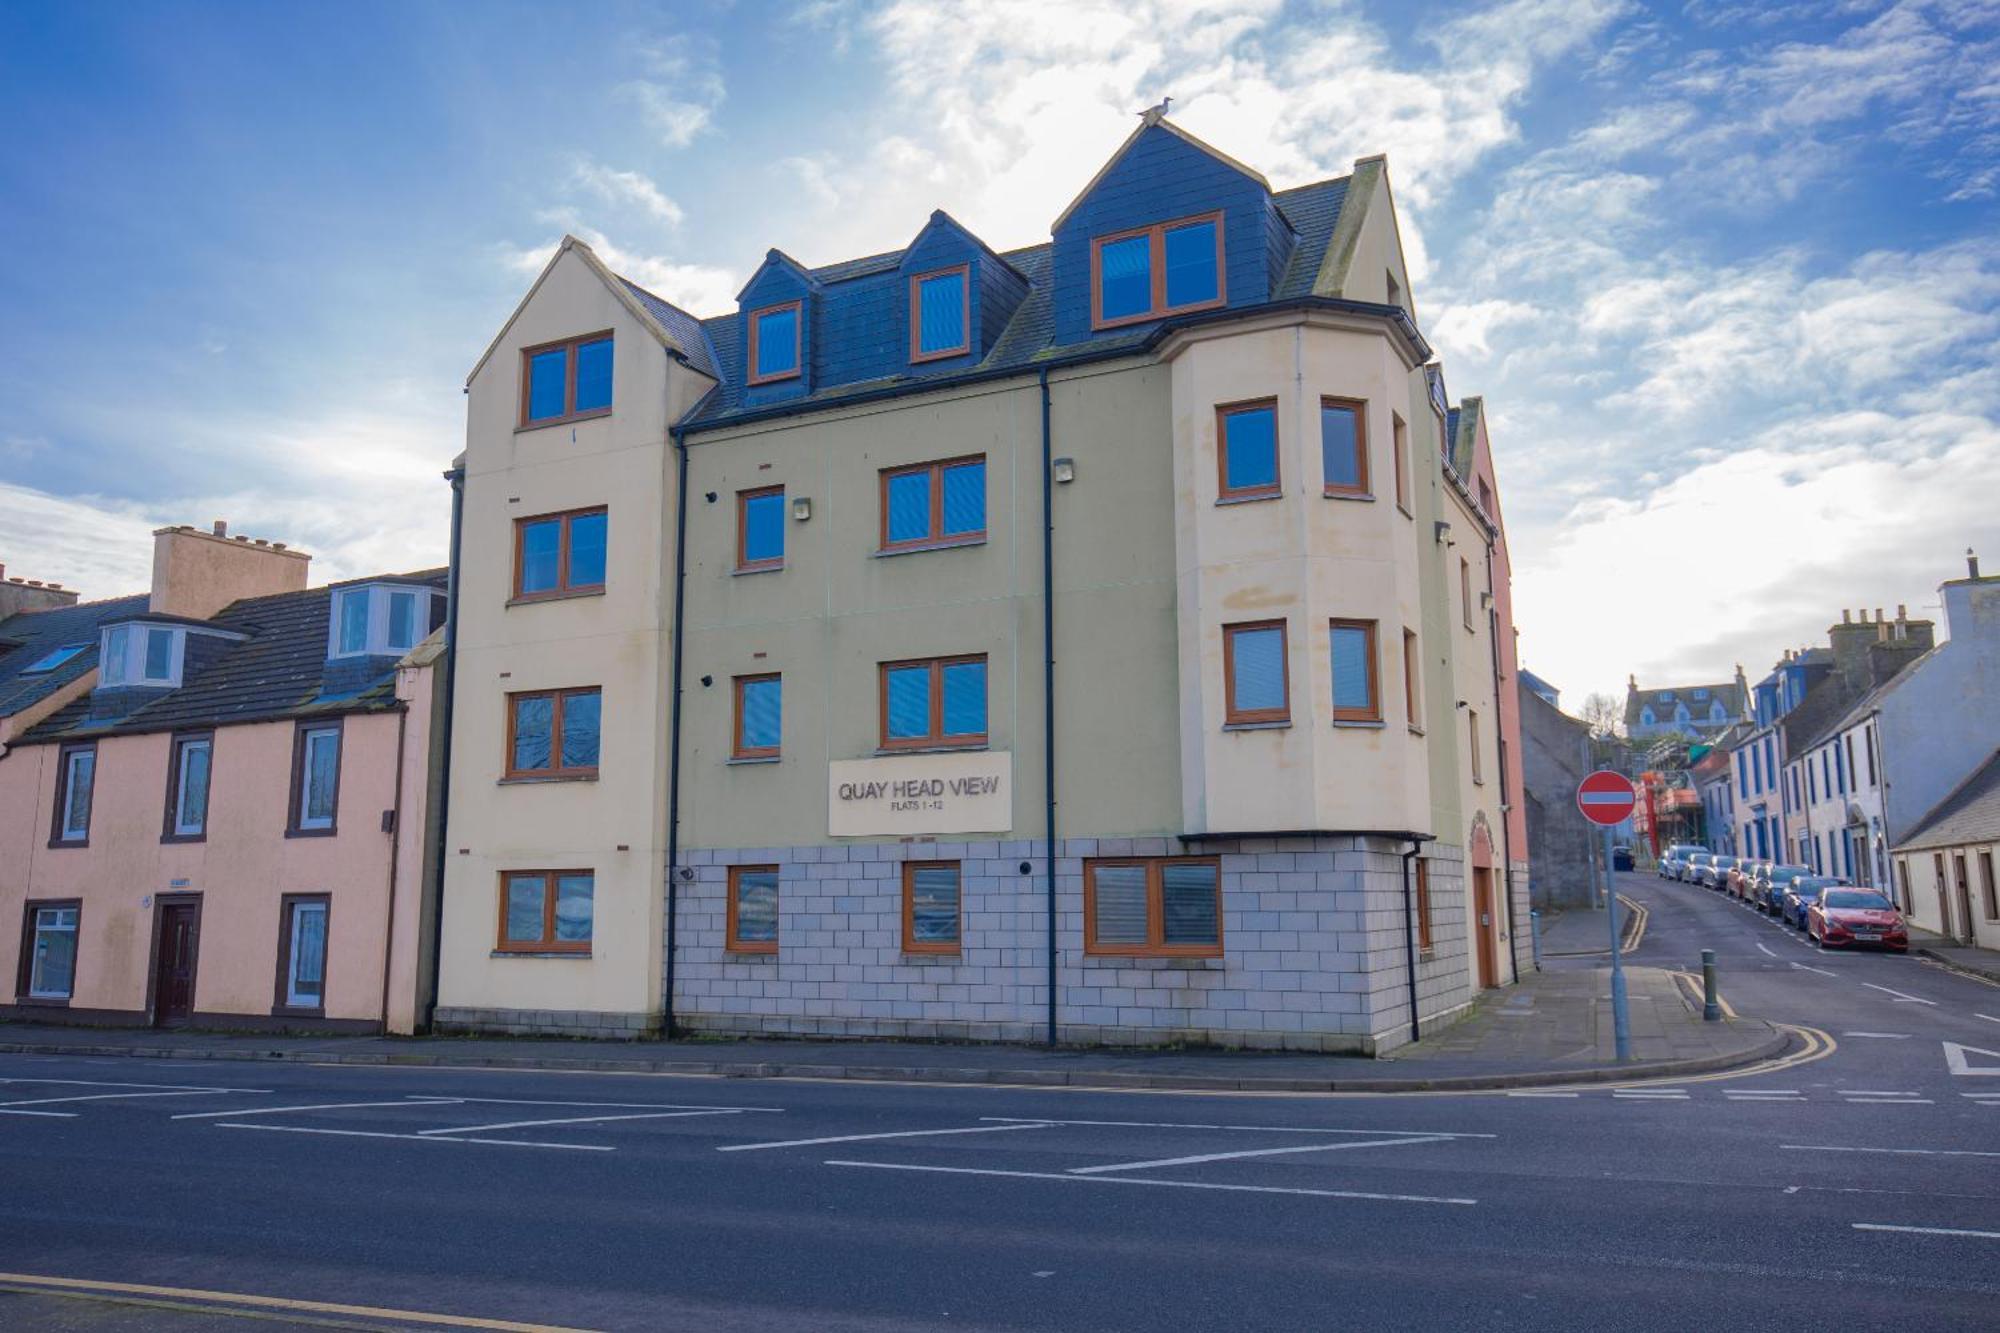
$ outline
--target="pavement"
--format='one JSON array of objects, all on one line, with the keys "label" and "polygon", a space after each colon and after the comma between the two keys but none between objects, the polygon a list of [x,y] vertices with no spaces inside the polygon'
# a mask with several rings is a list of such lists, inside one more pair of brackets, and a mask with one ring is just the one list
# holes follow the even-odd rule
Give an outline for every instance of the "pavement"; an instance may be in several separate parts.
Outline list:
[{"label": "pavement", "polygon": [[[1809,1032],[1808,1046],[1729,1072],[1550,1088],[1431,1091],[1390,1097],[782,1078],[749,1080],[690,1073],[463,1067],[0,1053],[0,1327],[197,1330],[271,1321],[298,1326],[777,1330],[1461,1329],[1992,1330],[2000,1297],[2000,988],[1920,957],[1828,952],[1704,889],[1625,878],[1652,922],[1628,960],[1630,974],[1685,972],[1704,948],[1717,951],[1724,993],[1739,1011]],[[1595,985],[1602,961],[1582,958],[1499,1002]]]},{"label": "pavement", "polygon": [[1915,952],[1967,974],[2000,984],[2000,951],[1964,945],[1932,932],[1912,927],[1910,944]]}]

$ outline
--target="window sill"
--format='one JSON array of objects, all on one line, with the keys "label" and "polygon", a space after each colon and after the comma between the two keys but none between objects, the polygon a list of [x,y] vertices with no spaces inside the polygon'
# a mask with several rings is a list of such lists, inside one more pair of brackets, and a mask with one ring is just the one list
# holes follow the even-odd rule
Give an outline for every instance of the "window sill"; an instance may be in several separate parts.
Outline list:
[{"label": "window sill", "polygon": [[1332,500],[1340,500],[1374,502],[1377,498],[1372,492],[1352,491],[1328,489],[1323,492],[1324,498]]},{"label": "window sill", "polygon": [[1223,725],[1222,730],[1228,732],[1263,731],[1288,729],[1293,725],[1289,719],[1264,721],[1228,722]]},{"label": "window sill", "polygon": [[983,533],[976,536],[955,537],[911,544],[881,547],[870,554],[875,558],[883,558],[985,545],[989,538]]},{"label": "window sill", "polygon": [[1407,729],[1412,736],[1423,737],[1426,735],[1424,728],[1415,724],[1408,724]]},{"label": "window sill", "polygon": [[899,962],[904,965],[927,966],[953,966],[962,964],[963,960],[962,952],[922,951],[915,952],[905,949],[899,954]]},{"label": "window sill", "polygon": [[89,847],[88,837],[80,839],[50,839],[47,845],[50,850],[65,849],[80,849]]},{"label": "window sill", "polygon": [[297,828],[288,828],[284,836],[289,839],[298,838],[320,838],[337,836],[338,831],[335,827],[305,829]]},{"label": "window sill", "polygon": [[874,753],[875,757],[891,757],[901,755],[946,753],[977,753],[989,751],[990,745],[986,742],[961,744],[932,744],[878,747]]},{"label": "window sill", "polygon": [[61,997],[17,995],[14,1003],[18,1006],[54,1009],[66,1009],[72,1006],[72,997]]},{"label": "window sill", "polygon": [[775,948],[758,950],[725,947],[724,962],[747,963],[777,963],[780,952]]},{"label": "window sill", "polygon": [[1187,970],[1225,970],[1227,965],[1224,955],[1220,952],[1192,954],[1168,954],[1149,952],[1105,952],[1086,949],[1085,958],[1087,964],[1094,961],[1109,966],[1125,966],[1137,962],[1168,965]]},{"label": "window sill", "polygon": [[766,756],[740,756],[732,757],[725,761],[726,766],[745,766],[768,765],[780,763],[782,757],[778,755]]},{"label": "window sill", "polygon": [[555,773],[543,775],[529,774],[504,776],[496,780],[497,786],[522,785],[536,785],[593,782],[600,780],[597,772],[593,771],[588,773],[566,774]]},{"label": "window sill", "polygon": [[1341,729],[1380,730],[1386,729],[1386,723],[1378,719],[1337,719],[1332,720],[1331,726]]},{"label": "window sill", "polygon": [[606,588],[601,585],[587,588],[555,590],[520,594],[513,596],[504,605],[510,607],[605,596]]},{"label": "window sill", "polygon": [[774,562],[740,565],[730,571],[731,577],[771,573],[784,571],[785,566],[783,560]]},{"label": "window sill", "polygon": [[544,950],[522,949],[493,949],[488,956],[494,959],[568,959],[588,961],[592,956],[591,950]]},{"label": "window sill", "polygon": [[174,844],[188,844],[206,842],[205,831],[200,833],[179,834],[181,833],[163,834],[160,839],[161,844],[165,845]]},{"label": "window sill", "polygon": [[1284,498],[1281,489],[1251,493],[1224,495],[1218,496],[1215,505],[1219,507],[1269,501]]},{"label": "window sill", "polygon": [[612,409],[608,408],[594,411],[574,414],[558,418],[542,419],[521,424],[516,427],[514,433],[519,434],[557,427],[573,425],[583,422],[604,419],[612,416]]},{"label": "window sill", "polygon": [[324,1007],[302,1007],[282,1005],[273,1005],[268,1015],[275,1018],[296,1018],[323,1019],[325,1015]]},{"label": "window sill", "polygon": [[1399,511],[1406,517],[1414,521],[1414,514],[1409,507],[1399,500],[1396,506]]}]

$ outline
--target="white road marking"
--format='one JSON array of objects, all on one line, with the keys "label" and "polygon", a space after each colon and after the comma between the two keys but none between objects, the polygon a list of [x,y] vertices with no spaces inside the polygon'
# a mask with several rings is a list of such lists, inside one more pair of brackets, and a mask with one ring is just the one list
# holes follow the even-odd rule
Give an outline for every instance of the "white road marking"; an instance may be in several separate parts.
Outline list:
[{"label": "white road marking", "polygon": [[0,1114],[20,1116],[57,1118],[77,1118],[77,1113],[69,1112],[47,1111],[0,1108]]},{"label": "white road marking", "polygon": [[1921,1095],[1915,1091],[1903,1090],[1868,1090],[1836,1089],[1840,1096],[1850,1096],[1911,1097]]},{"label": "white road marking", "polygon": [[1844,1104],[1857,1105],[1934,1105],[1931,1099],[1896,1097],[1850,1097],[1845,1100]]},{"label": "white road marking", "polygon": [[1884,1148],[1810,1144],[1779,1144],[1782,1150],[1839,1152],[1892,1155],[1931,1155],[2000,1158],[2000,1151],[1919,1149],[1915,1148]]},{"label": "white road marking", "polygon": [[1802,1100],[1802,1094],[1796,1091],[1764,1090],[1724,1090],[1724,1098],[1746,1100]]},{"label": "white road marking", "polygon": [[1082,1176],[1065,1173],[1050,1173],[892,1163],[828,1160],[824,1164],[829,1166],[1008,1178],[1062,1181],[1073,1183],[1098,1183],[1366,1200],[1472,1206],[1478,1204],[1476,1199],[1392,1194],[1367,1192],[1150,1179],[1125,1176]]},{"label": "white road marking", "polygon": [[1512,1091],[1505,1094],[1509,1097],[1530,1098],[1575,1098],[1581,1095],[1576,1092],[1531,1091]]},{"label": "white road marking", "polygon": [[453,1104],[457,1099],[441,1097],[423,1101],[399,1100],[317,1104],[214,1111],[195,1113],[183,1113],[170,1118],[175,1120],[210,1119],[316,1111],[332,1109],[353,1109],[383,1107],[404,1107]]},{"label": "white road marking", "polygon": [[1052,1122],[1035,1121],[1031,1122],[931,1130],[903,1131],[718,1146],[717,1151],[724,1152],[785,1148],[847,1142],[981,1133],[1048,1128]]},{"label": "white road marking", "polygon": [[1839,975],[1830,970],[1794,962],[1789,966],[1799,970],[1804,970],[1831,977]]},{"label": "white road marking", "polygon": [[150,1092],[105,1093],[46,1098],[0,1103],[0,1107],[31,1106],[104,1100],[194,1096],[259,1091],[251,1089],[190,1089],[176,1091]]},{"label": "white road marking", "polygon": [[1906,1033],[1851,1031],[1840,1034],[1850,1038],[1907,1039],[1913,1034]]},{"label": "white road marking", "polygon": [[1090,1175],[1197,1164],[1209,1162],[1282,1155],[1451,1141],[1450,1136],[1426,1136],[1325,1143],[1253,1150],[1245,1150],[1073,1168],[1065,1174]]},{"label": "white road marking", "polygon": [[2000,1239],[2000,1231],[1990,1231],[1950,1228],[1909,1226],[1866,1223],[1852,1223],[1854,1229],[1868,1231],[1947,1236],[1959,1236],[1975,1238]]},{"label": "white road marking", "polygon": [[1896,997],[1896,1002],[1912,1002],[1935,1007],[1936,1001],[1914,996],[1872,983],[1860,983],[1865,986]]},{"label": "white road marking", "polygon": [[205,1086],[161,1084],[53,1078],[26,1078],[6,1077],[0,1079],[0,1084],[35,1084],[155,1090],[262,1093],[270,1090],[248,1088],[217,1088]]},{"label": "white road marking", "polygon": [[428,1136],[457,1135],[542,1126],[722,1115],[734,1115],[740,1113],[733,1110],[708,1110],[704,1109],[606,1115],[522,1121],[424,1130],[418,1133]]},{"label": "white road marking", "polygon": [[1778,956],[1775,951],[1770,950],[1762,941],[1755,941],[1757,948],[1768,956],[1775,958]]},{"label": "white road marking", "polygon": [[1975,1068],[1966,1058],[1968,1054],[1988,1056],[2000,1061],[2000,1052],[1951,1042],[1941,1042],[1949,1072],[1955,1076],[2000,1076],[2000,1064]]},{"label": "white road marking", "polygon": [[[621,1110],[641,1110],[662,1111],[671,1110],[782,1113],[783,1108],[723,1105],[606,1102],[600,1101],[568,1101],[451,1096],[445,1100],[471,1105],[492,1105]],[[424,1095],[410,1094],[407,1099],[413,1101],[425,1099]]]},{"label": "white road marking", "polygon": [[[1142,1122],[1084,1119],[1060,1119],[1041,1117],[1012,1117],[980,1116],[982,1122],[1095,1127],[1218,1130],[1228,1131],[1362,1135],[1386,1134],[1433,1137],[1494,1139],[1496,1134],[1424,1130],[1366,1129],[1215,1124],[1171,1122]],[[1577,1095],[1572,1093],[1543,1095]]]},{"label": "white road marking", "polygon": [[400,1140],[433,1143],[457,1143],[584,1151],[616,1151],[611,1145],[590,1145],[473,1138],[426,1137],[414,1134],[263,1124],[222,1123],[219,1128]]},{"label": "white road marking", "polygon": [[1975,1013],[1975,1017],[1991,1022],[2000,1023],[2000,1017],[1989,1016],[1982,1013]]}]

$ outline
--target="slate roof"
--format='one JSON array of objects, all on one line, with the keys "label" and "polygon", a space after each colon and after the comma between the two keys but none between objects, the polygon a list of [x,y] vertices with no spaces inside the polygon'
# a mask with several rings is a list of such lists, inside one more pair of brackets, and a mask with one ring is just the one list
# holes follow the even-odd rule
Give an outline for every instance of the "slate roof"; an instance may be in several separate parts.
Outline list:
[{"label": "slate roof", "polygon": [[620,281],[683,349],[691,365],[713,378],[719,378],[714,353],[700,320],[622,276]]},{"label": "slate roof", "polygon": [[[1028,281],[1029,290],[984,358],[975,365],[937,372],[907,366],[899,374],[861,381],[817,386],[809,394],[784,402],[788,411],[804,405],[833,405],[858,393],[905,385],[949,384],[959,379],[1016,370],[1030,372],[1043,362],[1075,354],[1110,357],[1133,352],[1158,334],[1158,324],[1147,324],[1095,335],[1083,343],[1057,345],[1050,274],[1054,243],[1044,243],[998,254]],[[1273,303],[1310,296],[1344,204],[1351,177],[1342,176],[1274,193],[1271,197],[1298,237],[1285,270],[1274,285],[1270,298]],[[743,321],[738,311],[698,321],[721,384],[690,419],[693,424],[721,424],[746,410],[742,401],[745,359]],[[809,269],[812,279],[822,284],[841,282],[893,270],[905,253],[897,250]],[[674,309],[634,286],[641,299]],[[1229,313],[1240,315],[1255,307],[1232,307]]]},{"label": "slate roof", "polygon": [[173,689],[117,719],[91,721],[87,696],[64,707],[20,739],[30,743],[382,710],[394,705],[394,666],[385,666],[378,675],[330,696],[323,691],[332,592],[341,587],[380,581],[418,582],[444,588],[447,570],[431,569],[405,574],[387,574],[294,592],[239,600],[201,625],[240,632],[249,637],[231,643],[208,665]]},{"label": "slate roof", "polygon": [[[127,597],[46,610],[21,612],[0,621],[0,639],[21,641],[18,647],[0,650],[0,717],[18,714],[96,667],[101,627],[108,622],[145,613],[150,599],[146,593]],[[82,644],[85,649],[53,671],[31,675],[20,673],[58,647]]]},{"label": "slate roof", "polygon": [[[1625,718],[1628,728],[1639,724],[1642,711],[1648,704],[1654,708],[1657,726],[1670,723],[1677,705],[1685,704],[1690,709],[1690,726],[1713,727],[1720,725],[1707,717],[1710,703],[1721,702],[1730,723],[1740,720],[1744,707],[1743,691],[1732,681],[1718,684],[1708,683],[1628,691]],[[1707,690],[1706,697],[1696,699],[1695,690]],[[1665,694],[1673,694],[1673,699],[1663,699]]]},{"label": "slate roof", "polygon": [[1994,754],[1960,786],[1923,817],[1911,834],[1893,850],[1898,852],[2000,842],[2000,749]]}]

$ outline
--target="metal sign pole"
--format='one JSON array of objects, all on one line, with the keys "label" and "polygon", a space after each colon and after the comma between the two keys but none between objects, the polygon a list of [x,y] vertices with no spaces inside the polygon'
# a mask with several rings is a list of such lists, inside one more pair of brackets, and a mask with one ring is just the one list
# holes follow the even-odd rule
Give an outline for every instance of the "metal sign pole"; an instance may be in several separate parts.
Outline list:
[{"label": "metal sign pole", "polygon": [[1602,826],[1609,926],[1611,947],[1611,984],[1616,1058],[1621,1064],[1630,1060],[1630,1035],[1626,985],[1622,961],[1622,945],[1618,899],[1612,875],[1612,852],[1613,828],[1609,825]]}]

